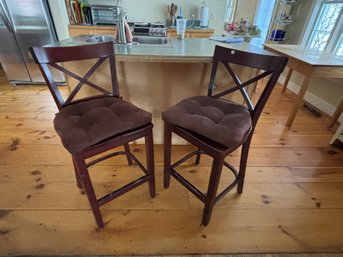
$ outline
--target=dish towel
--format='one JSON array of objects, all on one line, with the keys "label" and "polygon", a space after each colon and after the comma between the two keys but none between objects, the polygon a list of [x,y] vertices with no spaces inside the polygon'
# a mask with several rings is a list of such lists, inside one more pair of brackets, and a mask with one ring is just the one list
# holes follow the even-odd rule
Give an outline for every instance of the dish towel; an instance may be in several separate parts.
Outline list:
[{"label": "dish towel", "polygon": [[228,43],[232,43],[243,42],[244,40],[244,38],[242,37],[234,37],[236,38],[230,37],[209,37],[210,40],[212,40]]}]

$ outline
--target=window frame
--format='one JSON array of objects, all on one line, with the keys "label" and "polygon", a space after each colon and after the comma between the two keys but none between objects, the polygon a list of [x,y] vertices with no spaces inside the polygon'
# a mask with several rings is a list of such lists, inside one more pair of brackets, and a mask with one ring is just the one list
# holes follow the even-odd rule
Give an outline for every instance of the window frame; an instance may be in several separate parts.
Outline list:
[{"label": "window frame", "polygon": [[[313,10],[303,37],[301,44],[303,46],[309,46],[310,42],[311,36],[315,28],[317,22],[320,17],[320,14],[323,8],[324,4],[338,4],[343,3],[343,0],[320,0],[314,4]],[[338,50],[341,46],[337,44],[343,41],[342,37],[343,31],[343,8],[342,8],[336,21],[333,27],[333,29],[330,33],[329,38],[324,48],[323,52],[332,53],[336,54]]]},{"label": "window frame", "polygon": [[[256,8],[253,20],[253,24],[259,26],[257,27],[261,30],[259,38],[252,38],[250,42],[249,43],[257,47],[262,48],[264,43],[268,42],[270,33],[270,30],[273,25],[275,14],[278,7],[278,0],[258,0],[256,6]],[[263,19],[260,19],[262,15]],[[262,23],[259,22],[262,21]]]},{"label": "window frame", "polygon": [[234,21],[236,9],[237,7],[237,0],[227,0],[226,3],[225,13],[224,18],[224,22],[228,23],[232,23]]}]

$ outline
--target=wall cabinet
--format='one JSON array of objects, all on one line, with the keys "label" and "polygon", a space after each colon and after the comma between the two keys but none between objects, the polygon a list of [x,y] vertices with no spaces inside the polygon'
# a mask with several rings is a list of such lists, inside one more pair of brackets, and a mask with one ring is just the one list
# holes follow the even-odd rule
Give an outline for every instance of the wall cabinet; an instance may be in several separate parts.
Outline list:
[{"label": "wall cabinet", "polygon": [[[177,38],[177,34],[176,31],[167,31],[167,37],[172,38]],[[186,32],[185,33],[185,38],[190,38],[191,36],[191,34]]]},{"label": "wall cabinet", "polygon": [[190,37],[193,38],[208,38],[212,36],[213,36],[213,32],[192,32],[191,34],[190,32]]},{"label": "wall cabinet", "polygon": [[95,26],[75,25],[69,25],[69,27],[68,28],[70,37],[77,36],[84,34],[89,35],[108,35],[115,36],[116,34],[116,27],[114,26]]},{"label": "wall cabinet", "polygon": [[[70,37],[77,36],[84,34],[89,35],[108,35],[115,36],[116,34],[116,27],[114,26],[95,26],[75,25],[69,25],[68,29]],[[186,29],[185,38],[207,38],[214,35],[214,30],[212,29]],[[176,38],[177,37],[176,30],[177,29],[167,29],[167,36],[172,38]]]},{"label": "wall cabinet", "polygon": [[[214,30],[212,29],[186,29],[185,36],[185,38],[207,38],[214,35]],[[176,30],[177,29],[167,29],[167,37],[175,38],[177,37]]]}]

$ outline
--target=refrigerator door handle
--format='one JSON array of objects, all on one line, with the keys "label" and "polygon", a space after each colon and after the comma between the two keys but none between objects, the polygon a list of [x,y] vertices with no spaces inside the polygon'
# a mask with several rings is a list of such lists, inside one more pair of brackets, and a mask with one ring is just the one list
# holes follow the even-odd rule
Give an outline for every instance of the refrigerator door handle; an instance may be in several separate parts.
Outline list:
[{"label": "refrigerator door handle", "polygon": [[44,16],[47,22],[47,25],[49,29],[49,33],[52,40],[55,42],[57,41],[57,37],[56,36],[53,32],[55,29],[53,24],[52,17],[51,13],[47,13],[50,12],[50,8],[47,0],[40,0],[40,1],[42,8]]},{"label": "refrigerator door handle", "polygon": [[11,23],[7,14],[6,13],[4,5],[4,2],[0,0],[0,16],[3,22],[6,27],[6,28],[10,33],[14,34],[15,32]]}]

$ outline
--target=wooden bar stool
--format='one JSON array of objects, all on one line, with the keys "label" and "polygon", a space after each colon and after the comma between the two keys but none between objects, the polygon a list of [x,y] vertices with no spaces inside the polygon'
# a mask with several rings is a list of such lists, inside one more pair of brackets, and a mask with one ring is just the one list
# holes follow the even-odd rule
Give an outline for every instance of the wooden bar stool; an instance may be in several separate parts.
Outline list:
[{"label": "wooden bar stool", "polygon": [[[64,146],[72,154],[78,188],[83,188],[87,196],[98,227],[103,229],[104,225],[99,207],[148,181],[151,198],[155,196],[154,165],[153,139],[152,130],[153,126],[151,114],[122,99],[119,94],[115,62],[113,42],[106,43],[66,47],[31,47],[31,52],[43,75],[59,110],[54,120],[54,127]],[[129,165],[133,165],[132,158],[145,175],[97,200],[88,171],[89,166],[118,155],[126,155]],[[79,81],[66,100],[63,99],[51,72],[52,67]],[[112,87],[110,91],[88,80],[105,61],[109,62]],[[64,68],[60,63],[72,61],[88,60],[93,59],[97,60],[87,73],[81,77]],[[145,137],[147,169],[130,151],[129,142]],[[99,94],[91,97],[74,100],[81,88],[87,85]],[[125,146],[125,151],[111,153],[86,162],[90,158],[121,145]]]},{"label": "wooden bar stool", "polygon": [[[242,194],[250,142],[256,125],[263,108],[288,60],[288,57],[282,57],[263,51],[259,53],[252,53],[216,46],[213,58],[213,66],[208,91],[208,96],[195,96],[183,100],[162,113],[165,127],[164,136],[164,187],[169,188],[171,175],[189,190],[205,204],[202,220],[202,224],[206,226],[209,223],[214,205],[238,184],[237,193]],[[213,162],[206,195],[202,192],[181,175],[175,168],[191,157],[196,156],[196,165],[200,162],[201,154],[207,154],[213,158]],[[171,140],[172,132],[180,136],[199,149],[191,153],[171,165]],[[213,95],[217,71],[219,63],[223,64],[235,83],[233,87]],[[266,77],[269,78],[263,91],[255,106],[250,99],[245,87]],[[258,69],[263,71],[247,81],[242,83],[232,67],[232,64]],[[221,193],[217,194],[218,186],[223,166],[227,167],[233,174],[235,178],[233,182],[224,189]],[[224,159],[242,144],[242,148],[239,171]],[[221,98],[235,91],[240,91],[248,107]]]}]

